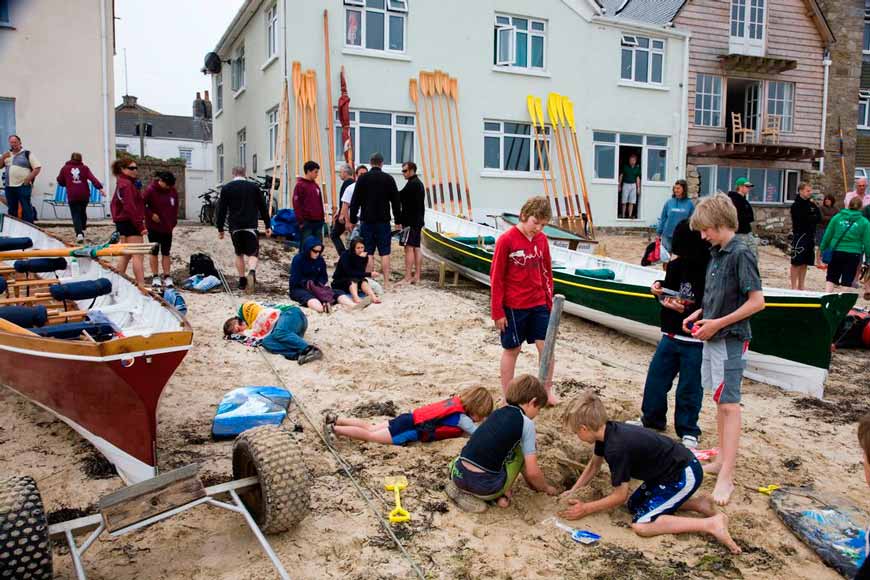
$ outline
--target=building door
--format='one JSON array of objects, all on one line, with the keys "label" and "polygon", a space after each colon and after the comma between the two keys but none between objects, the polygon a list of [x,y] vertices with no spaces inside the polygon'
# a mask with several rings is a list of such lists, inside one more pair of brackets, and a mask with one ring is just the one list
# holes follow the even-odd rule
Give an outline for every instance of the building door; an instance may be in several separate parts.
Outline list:
[{"label": "building door", "polygon": [[747,139],[747,141],[758,142],[758,131],[760,126],[761,110],[760,106],[761,82],[750,82],[746,87],[745,91],[744,110],[744,120],[745,128],[751,129],[756,132],[755,139]]},{"label": "building door", "polygon": [[731,0],[730,23],[730,34],[729,49],[732,54],[741,54],[757,56],[765,56],[766,22],[766,0]]}]

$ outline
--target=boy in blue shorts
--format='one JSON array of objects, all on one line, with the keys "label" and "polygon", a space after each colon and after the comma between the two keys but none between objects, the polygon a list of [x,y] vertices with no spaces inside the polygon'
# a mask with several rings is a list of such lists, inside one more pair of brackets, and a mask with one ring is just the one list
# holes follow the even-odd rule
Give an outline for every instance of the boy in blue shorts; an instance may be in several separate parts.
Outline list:
[{"label": "boy in blue shorts", "polygon": [[[607,412],[601,400],[594,393],[587,393],[569,402],[564,421],[566,428],[577,435],[583,442],[594,445],[594,455],[573,487],[562,495],[569,495],[587,485],[597,474],[605,460],[610,469],[613,492],[604,498],[589,503],[574,499],[567,500],[571,506],[558,514],[565,519],[576,520],[598,512],[610,510],[626,503],[633,516],[632,529],[639,535],[645,537],[667,534],[697,532],[710,534],[736,555],[742,551],[729,535],[726,515],[717,512],[710,495],[694,495],[703,481],[703,469],[691,451],[677,442],[643,427],[608,421]],[[698,518],[674,515],[679,510],[693,511],[705,516]],[[630,479],[642,480],[642,484],[633,494],[629,494]]]}]

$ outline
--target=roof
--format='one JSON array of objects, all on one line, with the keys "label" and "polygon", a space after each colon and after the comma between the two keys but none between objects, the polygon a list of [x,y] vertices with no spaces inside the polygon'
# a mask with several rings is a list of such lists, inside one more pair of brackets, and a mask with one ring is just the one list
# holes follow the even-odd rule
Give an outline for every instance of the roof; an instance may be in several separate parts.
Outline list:
[{"label": "roof", "polygon": [[[143,114],[142,118],[144,122],[152,125],[152,133],[151,138],[176,139],[182,139],[200,141],[212,141],[212,128],[210,120],[195,119],[191,116],[186,116]],[[136,136],[136,126],[139,122],[139,113],[124,112],[116,112],[116,136]]]}]

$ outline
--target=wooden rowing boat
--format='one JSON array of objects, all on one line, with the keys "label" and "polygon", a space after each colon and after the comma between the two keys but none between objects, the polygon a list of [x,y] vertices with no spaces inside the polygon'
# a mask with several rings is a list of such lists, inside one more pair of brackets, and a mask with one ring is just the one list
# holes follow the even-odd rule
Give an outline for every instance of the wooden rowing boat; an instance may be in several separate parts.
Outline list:
[{"label": "wooden rowing boat", "polygon": [[[834,334],[857,298],[855,294],[825,294],[764,287],[766,309],[752,318],[753,335],[747,362],[746,376],[758,381],[818,397],[822,397],[831,359],[831,346]],[[566,295],[565,310],[572,314],[650,342],[656,342],[661,338],[659,303],[649,291],[652,282],[664,276],[660,269],[647,268],[599,256],[569,250],[551,245],[554,270],[555,292]],[[497,229],[427,209],[422,248],[427,257],[449,263],[465,275],[487,285],[495,238],[503,232]],[[608,269],[613,271],[614,280],[599,279],[576,274],[580,270]]]},{"label": "wooden rowing boat", "polygon": [[[92,299],[58,303],[48,298],[31,298],[33,302],[45,303],[62,320],[69,309],[81,314],[77,317],[99,317],[117,331],[106,340],[96,342],[86,330],[73,339],[48,338],[34,333],[51,327],[30,330],[0,319],[0,383],[57,416],[89,441],[114,464],[122,478],[129,484],[153,477],[157,471],[156,444],[157,410],[164,387],[191,347],[193,329],[177,311],[162,300],[142,291],[108,264],[99,260],[81,258],[57,274],[61,284],[105,278],[111,282],[111,292]],[[64,248],[62,241],[32,225],[0,215],[0,237],[30,237],[35,248]],[[26,281],[12,270],[13,260],[0,261],[0,273],[6,280],[11,291],[53,282],[54,274],[41,274]],[[7,304],[20,299],[5,298]]]}]

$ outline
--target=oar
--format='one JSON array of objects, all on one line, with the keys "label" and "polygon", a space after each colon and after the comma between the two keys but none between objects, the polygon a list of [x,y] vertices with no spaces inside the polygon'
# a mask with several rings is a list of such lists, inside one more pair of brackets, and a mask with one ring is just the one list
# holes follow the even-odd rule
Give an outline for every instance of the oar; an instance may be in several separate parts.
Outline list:
[{"label": "oar", "polygon": [[456,145],[452,117],[450,113],[449,87],[450,81],[449,77],[444,71],[436,71],[438,91],[442,96],[447,108],[446,123],[449,128],[450,138],[450,149],[453,165],[454,186],[455,188],[459,212],[459,217],[464,217],[464,211],[462,197],[460,192],[459,175],[459,166],[456,153]]},{"label": "oar", "polygon": [[[302,105],[301,100],[301,63],[295,60],[292,64],[292,79],[294,94],[295,109],[294,112],[294,164],[292,177],[298,176],[299,164],[300,141],[302,138],[302,133],[300,129],[299,118],[299,112]],[[290,172],[288,172],[288,177],[291,177]]]},{"label": "oar", "polygon": [[577,135],[574,112],[574,104],[569,98],[563,98],[563,109],[571,130],[573,145],[577,159],[584,204],[586,212],[589,228],[589,234],[594,240],[594,227],[590,201],[587,188],[583,166],[582,158]]},{"label": "oar", "polygon": [[335,130],[334,123],[335,115],[333,111],[331,76],[330,49],[328,17],[328,10],[324,9],[323,16],[324,39],[325,49],[325,68],[327,107],[328,156],[327,171],[329,178],[329,188],[332,194],[331,198],[332,210],[334,216],[338,210],[338,200],[336,187],[335,168],[336,155],[335,152]]},{"label": "oar", "polygon": [[420,171],[424,181],[424,187],[426,194],[427,208],[433,208],[432,204],[430,188],[425,183],[431,183],[427,172],[430,168],[426,162],[426,155],[424,152],[425,147],[422,136],[421,122],[422,122],[419,111],[418,102],[418,90],[417,81],[414,77],[409,80],[409,95],[414,104],[415,114],[415,125],[417,142],[420,153]]},{"label": "oar", "polygon": [[565,201],[565,213],[567,214],[569,223],[574,221],[574,209],[571,202],[571,181],[568,175],[568,167],[565,161],[565,151],[562,147],[562,143],[561,134],[559,130],[559,120],[553,102],[553,92],[547,95],[547,116],[550,121],[550,125],[553,129],[553,135],[556,140],[556,154],[559,158],[559,167],[562,179],[562,196]]},{"label": "oar", "polygon": [[117,244],[104,247],[97,246],[91,247],[87,246],[22,250],[18,251],[0,252],[0,260],[6,261],[42,257],[94,257],[128,255],[144,254],[149,253],[156,244],[144,243],[138,244]]},{"label": "oar", "polygon": [[450,201],[450,213],[456,216],[456,210],[454,196],[453,180],[450,163],[448,150],[447,133],[442,100],[438,98],[441,85],[439,71],[431,73],[433,93],[433,101],[438,101],[438,106],[437,110],[438,116],[438,122],[441,126],[441,132],[443,136],[444,154],[444,164],[446,168],[445,175],[447,179],[448,189]]},{"label": "oar", "polygon": [[458,107],[458,79],[454,78],[449,78],[449,89],[450,95],[454,102],[454,110],[460,150],[460,155],[462,160],[463,178],[465,188],[466,202],[468,210],[468,218],[473,221],[473,215],[468,176],[467,162],[464,150],[460,118]]},{"label": "oar", "polygon": [[[566,215],[570,220],[571,213],[567,201],[567,192],[568,188],[566,176],[566,171],[561,153],[561,147],[557,135],[558,128],[549,107],[548,101],[547,113],[556,143],[557,162],[559,163],[560,171],[559,173],[561,182],[561,192],[565,203],[564,207]],[[538,109],[540,105],[540,99],[536,98],[536,112],[541,113]],[[541,120],[543,125],[543,116]]]},{"label": "oar", "polygon": [[[433,134],[435,130],[434,118],[430,118],[429,112],[423,102],[422,106],[427,142],[427,158],[430,164],[430,170],[431,180],[430,189],[432,190],[433,206],[437,211],[446,212],[444,204],[443,185],[441,191],[441,199],[439,203],[438,194],[436,188],[436,172],[438,168],[435,161],[437,153],[433,144]],[[425,94],[423,90],[425,75],[421,72],[419,85],[420,93]]]},{"label": "oar", "polygon": [[447,210],[444,191],[443,180],[441,154],[438,138],[438,133],[434,101],[432,97],[433,90],[431,73],[420,71],[421,88],[425,97],[429,97],[429,106],[432,125],[432,133],[434,137],[434,148],[437,166],[438,185],[440,193],[441,211],[446,213]]},{"label": "oar", "polygon": [[[550,193],[548,179],[544,167],[544,160],[542,152],[541,141],[542,136],[539,132],[538,125],[536,118],[535,107],[535,100],[532,95],[528,95],[526,100],[529,113],[532,124],[532,128],[537,152],[540,163],[540,168],[546,197],[552,205],[552,198]],[[561,211],[557,200],[556,207],[558,217],[561,218]],[[543,134],[544,140],[546,134]]]},{"label": "oar", "polygon": [[[313,116],[314,142],[316,149],[314,160],[323,168],[322,153],[321,130],[319,122],[318,106],[317,101],[317,92],[316,74],[314,70],[310,70],[310,96],[313,106]],[[322,190],[322,203],[326,205],[328,197],[326,184],[321,178]],[[325,174],[321,169],[321,175]]]},{"label": "oar", "polygon": [[578,187],[568,137],[566,133],[567,125],[564,118],[564,113],[562,107],[562,97],[557,93],[551,93],[549,97],[552,103],[553,110],[555,111],[556,117],[559,127],[559,138],[564,141],[563,148],[568,175],[571,185],[571,190],[573,197],[569,196],[568,200],[571,208],[571,218],[580,214],[579,202],[576,207],[576,215],[574,209],[574,198],[577,198]]}]

